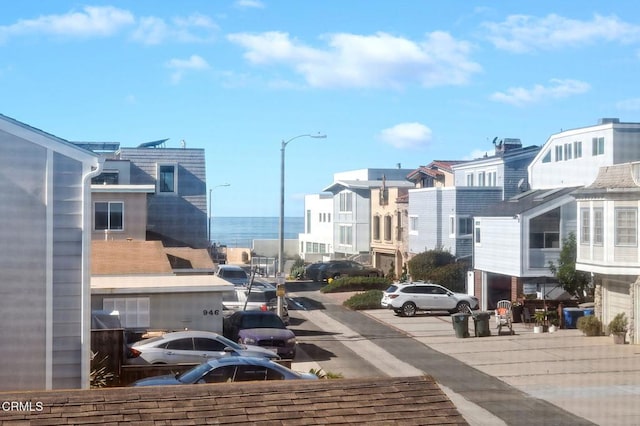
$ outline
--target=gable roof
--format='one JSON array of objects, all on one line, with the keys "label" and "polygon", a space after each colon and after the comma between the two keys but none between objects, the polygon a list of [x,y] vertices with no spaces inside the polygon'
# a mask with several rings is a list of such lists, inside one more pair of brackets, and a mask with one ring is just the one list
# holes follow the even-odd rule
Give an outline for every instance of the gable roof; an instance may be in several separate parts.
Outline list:
[{"label": "gable roof", "polygon": [[572,193],[578,187],[569,187],[567,188],[544,189],[534,190],[530,190],[517,195],[505,201],[494,204],[483,209],[474,214],[475,217],[505,217],[523,213],[562,197]]},{"label": "gable roof", "polygon": [[399,419],[406,424],[468,424],[453,404],[430,376],[420,377],[360,379],[300,380],[149,387],[137,387],[84,390],[3,393],[4,401],[35,401],[42,403],[42,411],[10,411],[3,414],[3,421],[25,421],[58,424],[122,422],[201,424],[213,421],[217,424],[311,424],[396,423]]},{"label": "gable roof", "polygon": [[453,173],[452,165],[455,165],[464,163],[467,161],[459,160],[434,160],[429,164],[425,166],[420,166],[418,169],[414,170],[407,175],[407,179],[414,181],[414,180],[418,179],[418,175],[427,175],[433,177],[443,176],[442,170],[447,171],[445,172]]},{"label": "gable roof", "polygon": [[164,249],[162,242],[158,241],[135,241],[119,240],[116,241],[92,240],[91,265],[91,275],[98,275],[152,274],[172,274],[172,268]]}]

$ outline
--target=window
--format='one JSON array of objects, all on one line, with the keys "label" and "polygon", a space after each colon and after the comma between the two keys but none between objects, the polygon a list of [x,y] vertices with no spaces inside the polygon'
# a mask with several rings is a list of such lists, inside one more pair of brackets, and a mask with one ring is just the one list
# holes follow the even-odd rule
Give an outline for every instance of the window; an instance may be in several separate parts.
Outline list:
[{"label": "window", "polygon": [[449,219],[449,234],[450,238],[454,238],[456,234],[456,226],[455,228],[456,217],[454,216],[450,216]]},{"label": "window", "polygon": [[562,145],[558,145],[556,146],[555,147],[555,161],[562,161],[563,157],[563,147]]},{"label": "window", "polygon": [[96,202],[94,205],[94,230],[123,230],[123,202]]},{"label": "window", "polygon": [[547,151],[545,155],[544,155],[542,159],[542,163],[547,163],[551,162],[551,150]]},{"label": "window", "polygon": [[110,171],[112,172],[107,171],[102,173],[91,180],[91,184],[117,185],[119,182],[119,175],[118,171]]},{"label": "window", "polygon": [[118,311],[120,316],[120,320],[123,327],[128,328],[148,328],[150,325],[150,297],[128,297],[124,298],[103,298],[103,310],[109,312]]},{"label": "window", "polygon": [[384,217],[384,240],[387,241],[391,241],[392,218],[392,217],[388,215]]},{"label": "window", "polygon": [[497,171],[487,172],[488,183],[486,184],[491,187],[493,187],[497,186]]},{"label": "window", "polygon": [[479,221],[475,221],[475,244],[480,244],[481,242],[481,222]]},{"label": "window", "polygon": [[306,233],[309,234],[311,233],[311,210],[307,210],[306,219]]},{"label": "window", "polygon": [[586,244],[590,244],[590,213],[588,208],[584,208],[580,210],[580,239],[581,243]]},{"label": "window", "polygon": [[185,350],[190,351],[194,350],[193,343],[193,338],[182,338],[184,339],[179,339],[171,341],[166,344],[164,348],[170,350]]},{"label": "window", "polygon": [[573,144],[574,157],[577,159],[582,157],[582,142],[580,141],[574,141]]},{"label": "window", "polygon": [[469,186],[473,186],[474,184],[474,175],[471,173],[466,175],[466,185]]},{"label": "window", "polygon": [[372,232],[373,236],[373,240],[380,240],[380,216],[377,215],[373,217],[373,223],[372,228],[373,226]]},{"label": "window", "polygon": [[637,243],[637,210],[634,208],[617,208],[615,211],[615,244],[618,246],[635,246]]},{"label": "window", "polygon": [[471,235],[473,232],[473,222],[471,217],[458,217],[457,223],[458,222],[457,236],[464,236]]},{"label": "window", "polygon": [[352,231],[352,226],[348,225],[341,225],[339,228],[339,243],[343,245],[352,245],[353,238]]},{"label": "window", "polygon": [[564,145],[564,152],[565,160],[571,160],[572,158],[572,144],[570,143],[568,143]]},{"label": "window", "polygon": [[594,208],[593,212],[594,214],[593,227],[594,225],[593,232],[593,243],[597,245],[603,245],[603,208]]},{"label": "window", "polygon": [[478,175],[478,186],[485,186],[485,172],[479,172]]},{"label": "window", "polygon": [[418,230],[418,216],[409,216],[409,231],[412,232],[417,232]]},{"label": "window", "polygon": [[157,191],[161,193],[175,193],[177,186],[177,180],[176,165],[158,165],[157,174]]},{"label": "window", "polygon": [[227,345],[214,339],[204,338],[200,338],[196,337],[194,340],[195,351],[223,351]]},{"label": "window", "polygon": [[327,222],[331,222],[331,213],[327,213]]},{"label": "window", "polygon": [[339,194],[339,203],[340,201],[339,210],[341,212],[351,212],[352,210],[352,193],[348,192],[343,192]]},{"label": "window", "polygon": [[592,154],[593,156],[600,155],[604,154],[604,137],[601,137],[597,138],[593,138],[592,141]]}]

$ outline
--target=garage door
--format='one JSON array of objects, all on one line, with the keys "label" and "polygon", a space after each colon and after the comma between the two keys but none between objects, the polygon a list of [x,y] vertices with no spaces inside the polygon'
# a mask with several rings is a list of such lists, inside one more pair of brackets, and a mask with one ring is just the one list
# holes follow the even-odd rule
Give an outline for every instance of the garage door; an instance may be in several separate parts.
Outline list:
[{"label": "garage door", "polygon": [[626,282],[610,279],[603,279],[603,324],[606,326],[618,312],[625,312],[629,316],[631,306],[630,293],[629,289],[630,289],[631,282]]}]

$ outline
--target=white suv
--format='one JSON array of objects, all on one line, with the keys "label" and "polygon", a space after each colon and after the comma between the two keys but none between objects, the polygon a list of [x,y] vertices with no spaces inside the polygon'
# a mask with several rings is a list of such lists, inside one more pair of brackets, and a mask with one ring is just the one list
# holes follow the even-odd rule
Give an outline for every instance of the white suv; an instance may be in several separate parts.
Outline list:
[{"label": "white suv", "polygon": [[477,298],[461,293],[455,293],[440,285],[418,281],[419,282],[401,283],[395,283],[385,290],[380,304],[384,308],[393,309],[397,314],[408,317],[413,316],[419,311],[447,311],[451,313],[460,312],[468,312],[468,309],[478,309],[479,305]]}]

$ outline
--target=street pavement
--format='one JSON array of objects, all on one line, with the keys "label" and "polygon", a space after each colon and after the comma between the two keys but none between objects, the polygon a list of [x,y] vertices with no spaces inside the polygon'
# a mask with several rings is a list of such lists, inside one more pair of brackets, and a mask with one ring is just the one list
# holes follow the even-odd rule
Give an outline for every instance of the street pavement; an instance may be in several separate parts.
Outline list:
[{"label": "street pavement", "polygon": [[[456,338],[450,315],[424,314],[409,318],[396,316],[392,311],[381,309],[356,312],[343,308],[340,304],[352,294],[325,294],[316,291],[297,294],[289,292],[289,297],[303,296],[321,302],[321,308],[295,312],[323,331],[320,344],[329,342],[346,347],[372,365],[367,375],[411,376],[428,374],[434,377],[471,425],[529,424],[560,425],[598,424],[603,425],[640,425],[640,345],[614,345],[610,336],[587,337],[575,329],[559,330],[554,333],[534,333],[530,324],[514,323],[514,336],[504,331],[499,336],[491,317],[491,337],[474,337],[474,322],[469,318],[469,338]],[[293,365],[294,369],[305,371],[313,367],[340,374],[339,355],[335,361],[327,357],[317,362],[306,357],[301,350]],[[348,373],[357,371],[343,364]]]}]

